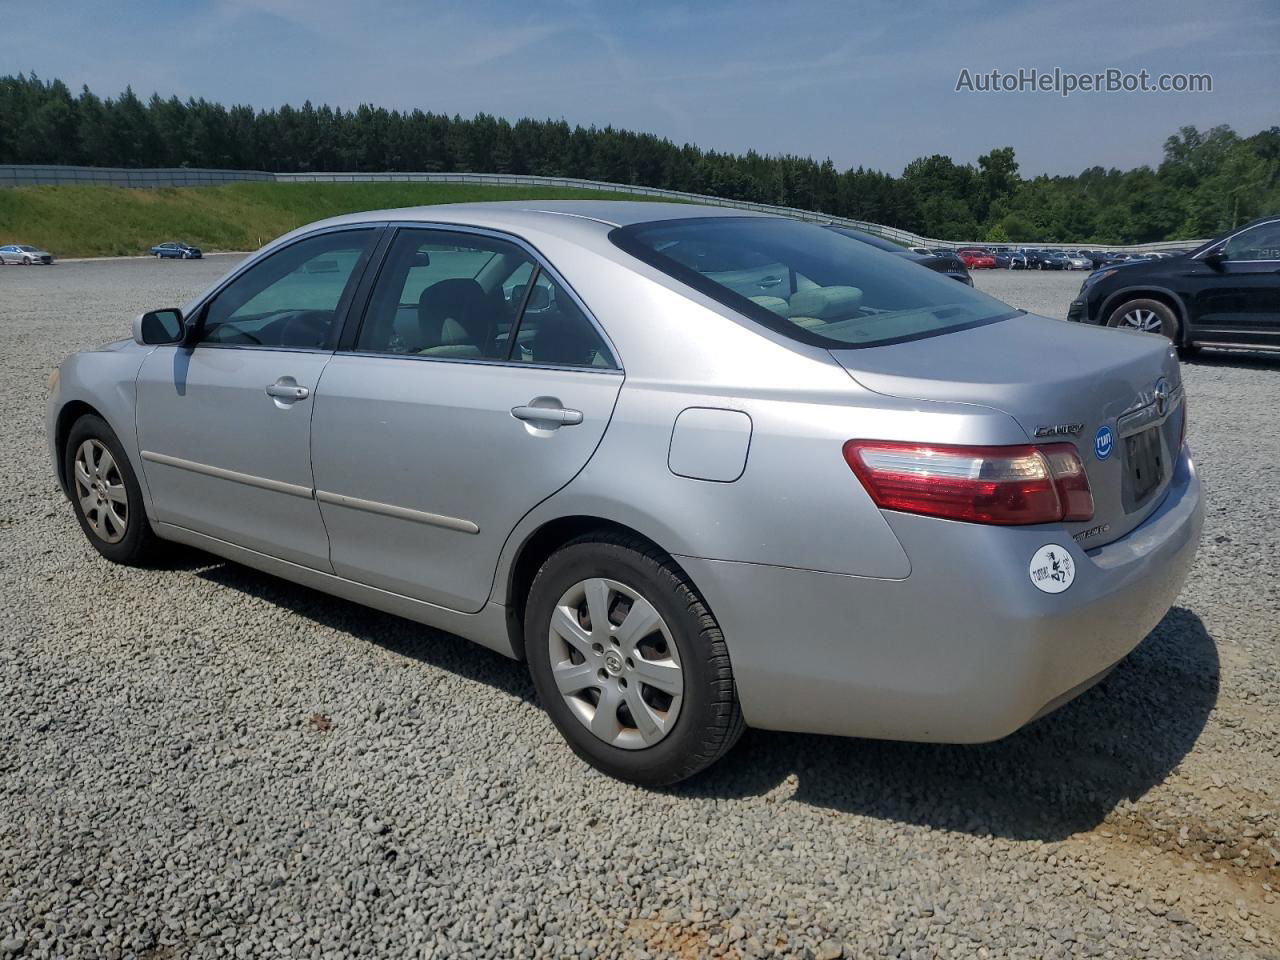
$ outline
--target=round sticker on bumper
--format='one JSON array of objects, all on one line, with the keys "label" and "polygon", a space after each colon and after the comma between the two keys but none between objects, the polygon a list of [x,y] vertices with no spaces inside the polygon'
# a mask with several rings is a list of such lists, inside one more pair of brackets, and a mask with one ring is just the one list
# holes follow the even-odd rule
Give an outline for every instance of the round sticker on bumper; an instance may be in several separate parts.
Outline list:
[{"label": "round sticker on bumper", "polygon": [[1054,544],[1048,544],[1041,547],[1032,557],[1029,568],[1029,576],[1034,586],[1043,592],[1056,595],[1066,590],[1072,585],[1075,575],[1074,561],[1065,547]]}]

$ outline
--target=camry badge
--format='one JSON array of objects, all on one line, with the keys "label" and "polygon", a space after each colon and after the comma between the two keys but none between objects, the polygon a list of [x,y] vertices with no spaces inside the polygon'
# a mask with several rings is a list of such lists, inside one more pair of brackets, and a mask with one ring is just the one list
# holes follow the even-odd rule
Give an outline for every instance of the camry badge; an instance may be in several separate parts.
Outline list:
[{"label": "camry badge", "polygon": [[1050,425],[1035,427],[1034,436],[1038,438],[1067,435],[1075,436],[1079,434],[1083,428],[1083,424],[1077,423],[1070,423],[1066,424]]}]

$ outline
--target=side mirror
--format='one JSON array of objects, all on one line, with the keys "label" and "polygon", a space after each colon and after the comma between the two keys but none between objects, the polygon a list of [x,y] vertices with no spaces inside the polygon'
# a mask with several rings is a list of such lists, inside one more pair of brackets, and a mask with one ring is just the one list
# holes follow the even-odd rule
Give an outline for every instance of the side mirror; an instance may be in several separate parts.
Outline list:
[{"label": "side mirror", "polygon": [[1220,250],[1216,250],[1205,255],[1202,259],[1204,263],[1214,270],[1220,272],[1224,271],[1225,258]]},{"label": "side mirror", "polygon": [[159,345],[180,343],[184,338],[186,328],[181,310],[171,308],[142,313],[133,322],[133,339],[141,345]]}]

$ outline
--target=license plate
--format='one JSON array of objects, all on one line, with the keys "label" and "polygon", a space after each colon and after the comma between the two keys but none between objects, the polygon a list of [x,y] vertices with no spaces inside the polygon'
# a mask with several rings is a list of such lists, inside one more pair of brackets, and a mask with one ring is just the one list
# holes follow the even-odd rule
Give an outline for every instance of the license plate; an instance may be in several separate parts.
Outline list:
[{"label": "license plate", "polygon": [[1161,483],[1164,476],[1164,465],[1159,426],[1154,426],[1125,439],[1126,447],[1126,456],[1135,502],[1142,503]]}]

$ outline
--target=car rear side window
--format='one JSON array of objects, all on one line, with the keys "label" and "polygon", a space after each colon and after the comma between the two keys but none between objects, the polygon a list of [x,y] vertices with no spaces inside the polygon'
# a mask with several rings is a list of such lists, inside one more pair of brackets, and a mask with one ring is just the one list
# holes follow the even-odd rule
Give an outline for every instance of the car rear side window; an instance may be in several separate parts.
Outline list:
[{"label": "car rear side window", "polygon": [[496,360],[574,366],[613,366],[601,336],[569,294],[525,249],[514,243],[485,235],[431,228],[401,228],[388,250],[355,344],[355,351],[455,359]]},{"label": "car rear side window", "polygon": [[201,344],[322,349],[332,345],[339,306],[376,231],[370,228],[325,233],[299,240],[255,263],[216,294],[207,307],[202,321]]},{"label": "car rear side window", "polygon": [[522,302],[523,290],[518,278],[529,276],[537,264],[519,245],[487,236],[442,230],[405,228],[399,231],[388,250],[355,344],[356,351],[460,359],[506,359],[508,338]]},{"label": "car rear side window", "polygon": [[774,217],[706,217],[641,223],[616,229],[609,235],[615,245],[701,293],[766,326],[799,341],[833,349],[877,346],[938,335],[1002,320],[1018,313],[1011,306],[901,257],[818,225]]},{"label": "car rear side window", "polygon": [[584,312],[561,285],[544,270],[539,270],[527,295],[510,356],[513,361],[561,366],[614,367],[614,361],[602,337]]}]

